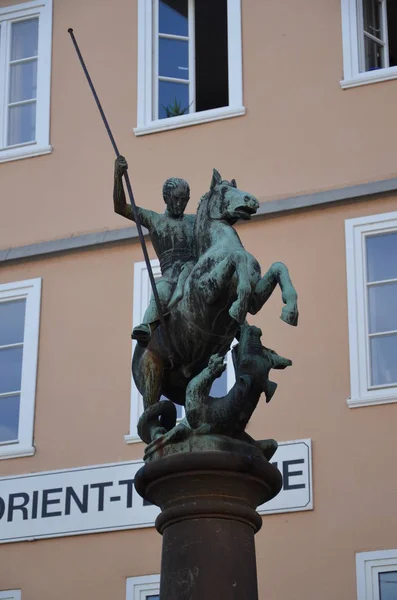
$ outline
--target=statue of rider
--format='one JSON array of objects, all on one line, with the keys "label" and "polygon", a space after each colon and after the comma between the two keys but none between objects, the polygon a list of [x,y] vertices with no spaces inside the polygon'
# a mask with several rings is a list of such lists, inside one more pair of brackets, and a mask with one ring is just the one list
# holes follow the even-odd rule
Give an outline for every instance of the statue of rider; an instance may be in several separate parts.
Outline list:
[{"label": "statue of rider", "polygon": [[[166,205],[166,211],[162,214],[137,206],[138,217],[142,226],[148,230],[155,251],[159,259],[162,276],[156,283],[157,291],[164,314],[182,298],[185,281],[195,262],[193,236],[194,231],[195,215],[189,214],[183,214],[190,197],[190,190],[189,185],[185,180],[173,177],[166,180],[163,187],[163,198]],[[113,199],[115,212],[131,220],[135,221],[131,205],[127,204],[122,179],[128,167],[125,157],[119,156],[115,162]],[[132,336],[141,346],[147,346],[152,333],[159,323],[159,315],[153,294],[141,324],[133,328]]]}]

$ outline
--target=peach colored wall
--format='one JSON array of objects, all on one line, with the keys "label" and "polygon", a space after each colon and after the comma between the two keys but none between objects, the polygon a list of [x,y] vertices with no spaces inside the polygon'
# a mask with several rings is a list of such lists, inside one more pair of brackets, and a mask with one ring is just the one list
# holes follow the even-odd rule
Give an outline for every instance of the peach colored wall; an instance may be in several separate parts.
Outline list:
[{"label": "peach colored wall", "polygon": [[[356,597],[355,552],[396,547],[393,484],[397,446],[395,434],[397,404],[349,409],[345,401],[349,394],[349,373],[344,228],[344,219],[396,210],[396,197],[306,212],[237,226],[245,247],[257,256],[264,270],[275,260],[285,260],[299,293],[301,318],[297,330],[280,322],[281,297],[277,291],[263,310],[249,321],[262,326],[264,343],[294,360],[294,366],[273,376],[281,384],[271,404],[261,403],[249,427],[254,438],[273,437],[281,441],[310,437],[313,441],[314,511],[266,516],[262,530],[256,536],[261,599],[271,594],[272,599],[349,600]],[[0,476],[141,458],[142,444],[126,445],[123,438],[129,427],[129,413],[133,262],[142,259],[137,243],[10,265],[2,269],[2,282],[41,276],[43,281],[35,434],[36,456],[0,461]],[[23,600],[67,600],[72,597],[125,600],[125,577],[159,572],[161,539],[153,529],[139,530],[0,545],[0,589],[23,588]]]},{"label": "peach colored wall", "polygon": [[25,0],[0,0],[0,7],[6,7],[15,5],[20,4],[25,2]]},{"label": "peach colored wall", "polygon": [[[397,140],[394,129],[397,83],[393,81],[342,91],[339,85],[342,73],[340,0],[265,2],[242,0],[244,101],[246,116],[137,138],[131,132],[136,123],[136,0],[54,0],[53,58],[51,110],[52,155],[0,164],[2,188],[1,248],[129,225],[112,212],[112,151],[66,31],[72,25],[120,147],[129,160],[131,178],[138,203],[161,209],[161,183],[172,174],[187,178],[192,185],[192,207],[208,187],[213,165],[263,200],[396,176]],[[277,292],[261,313],[249,320],[262,326],[265,343],[294,360],[294,367],[273,377],[281,384],[271,405],[261,404],[249,428],[252,436],[285,439],[313,438],[314,511],[267,516],[257,538],[260,599],[271,593],[272,599],[350,600],[356,596],[354,554],[358,551],[397,547],[393,525],[396,503],[390,478],[395,471],[395,436],[396,404],[348,410],[349,376],[344,239],[344,218],[396,210],[396,197],[386,197],[380,200],[306,212],[238,226],[245,247],[256,255],[264,268],[276,259],[287,263],[299,292],[301,317],[298,329],[289,328],[278,319],[282,299]],[[1,283],[40,276],[43,282],[35,429],[36,456],[0,461],[0,476],[136,459],[142,456],[142,444],[125,445],[123,437],[129,428],[129,415],[133,262],[142,259],[138,245],[131,244],[3,266],[0,276]],[[0,545],[0,589],[23,588],[23,600],[68,600],[74,598],[125,600],[125,577],[159,572],[161,538],[151,529]]]},{"label": "peach colored wall", "polygon": [[51,155],[0,164],[3,198],[0,244],[3,248],[85,232],[126,226],[126,222],[111,213],[111,202],[113,153],[67,32],[67,27],[73,27],[121,150],[128,157],[132,182],[138,202],[150,207],[161,207],[160,191],[164,179],[172,174],[185,177],[192,184],[192,197],[196,199],[208,188],[211,170],[214,165],[228,178],[236,177],[240,185],[263,199],[325,189],[396,176],[397,135],[394,128],[397,87],[396,80],[342,91],[339,85],[342,74],[341,11],[339,0],[316,0],[273,2],[242,1],[244,103],[247,109],[246,116],[136,138],[131,129],[136,125],[137,37],[137,0],[67,0],[54,0],[53,57],[51,111],[51,142],[55,148]]}]

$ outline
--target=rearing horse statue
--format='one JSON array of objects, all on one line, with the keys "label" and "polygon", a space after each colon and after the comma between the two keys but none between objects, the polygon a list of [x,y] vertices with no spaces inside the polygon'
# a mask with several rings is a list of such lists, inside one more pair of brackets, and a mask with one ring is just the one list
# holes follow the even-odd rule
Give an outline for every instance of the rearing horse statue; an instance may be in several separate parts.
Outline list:
[{"label": "rearing horse statue", "polygon": [[[176,416],[169,413],[170,403],[158,403],[162,394],[179,405],[185,405],[186,389],[190,381],[207,366],[211,356],[215,354],[225,355],[246,319],[247,313],[256,314],[269,298],[278,283],[281,289],[284,305],[280,319],[295,327],[298,319],[297,295],[290,279],[287,267],[282,262],[273,263],[262,278],[260,265],[253,255],[245,250],[238,235],[233,226],[239,219],[248,220],[257,211],[259,204],[255,197],[237,188],[236,180],[224,181],[214,168],[210,189],[201,199],[197,212],[195,224],[196,263],[186,280],[183,298],[172,308],[167,316],[167,336],[160,326],[154,331],[147,347],[136,346],[133,357],[132,370],[135,383],[143,398],[145,411],[139,421],[146,422],[144,440],[147,444],[168,430],[167,423],[172,423]],[[147,427],[148,416],[158,414],[151,429]]]}]

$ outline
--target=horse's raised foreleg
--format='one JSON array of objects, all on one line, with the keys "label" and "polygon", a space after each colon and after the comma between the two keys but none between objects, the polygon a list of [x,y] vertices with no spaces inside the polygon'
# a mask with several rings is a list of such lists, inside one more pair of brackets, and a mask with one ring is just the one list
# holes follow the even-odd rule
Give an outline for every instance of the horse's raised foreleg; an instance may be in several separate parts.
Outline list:
[{"label": "horse's raised foreleg", "polygon": [[249,311],[252,314],[256,314],[262,307],[271,295],[278,283],[282,292],[282,300],[285,305],[282,310],[281,319],[291,325],[296,326],[298,321],[297,294],[295,289],[291,281],[287,267],[282,262],[277,262],[272,264],[270,268],[267,272],[257,284],[253,295],[250,302]]}]

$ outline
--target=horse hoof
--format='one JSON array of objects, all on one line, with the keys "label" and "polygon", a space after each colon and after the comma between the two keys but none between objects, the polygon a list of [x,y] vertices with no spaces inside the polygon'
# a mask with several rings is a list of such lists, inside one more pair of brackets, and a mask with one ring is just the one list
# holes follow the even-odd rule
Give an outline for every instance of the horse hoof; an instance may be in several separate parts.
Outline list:
[{"label": "horse hoof", "polygon": [[292,326],[297,326],[298,322],[298,316],[299,314],[297,309],[289,309],[285,306],[282,310],[282,313],[280,317],[283,321]]},{"label": "horse hoof", "polygon": [[243,324],[245,320],[245,314],[242,315],[240,310],[236,307],[233,304],[229,310],[229,313],[230,317],[236,321],[239,325]]}]

